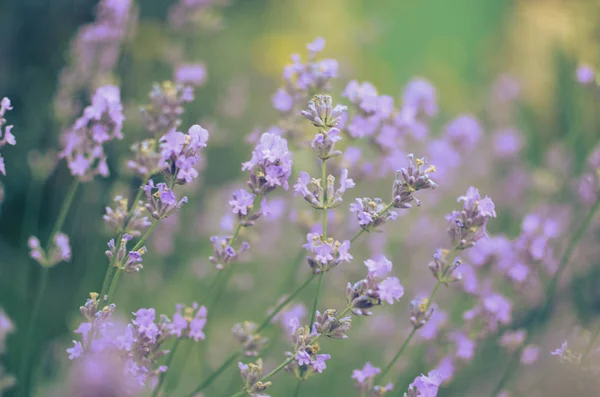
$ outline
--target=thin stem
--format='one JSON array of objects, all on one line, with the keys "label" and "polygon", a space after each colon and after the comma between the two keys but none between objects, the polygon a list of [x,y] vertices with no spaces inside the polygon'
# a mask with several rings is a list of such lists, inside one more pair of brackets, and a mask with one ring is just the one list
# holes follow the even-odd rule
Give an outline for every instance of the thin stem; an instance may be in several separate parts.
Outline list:
[{"label": "thin stem", "polygon": [[261,332],[264,329],[268,326],[273,318],[289,303],[302,291],[315,279],[316,275],[313,274],[299,287],[275,308],[271,314],[264,320],[258,328],[257,333]]},{"label": "thin stem", "polygon": [[[367,232],[369,232],[365,229],[360,228],[362,229],[354,235],[350,241],[352,243],[354,243],[363,233]],[[392,208],[393,204],[394,203],[390,203],[383,209],[379,212],[378,211],[377,217],[378,217],[384,214]]]},{"label": "thin stem", "polygon": [[414,326],[411,332],[402,345],[399,350],[394,357],[383,370],[379,375],[379,379],[383,379],[385,376],[391,369],[404,352],[410,343],[413,337],[416,334],[417,328],[415,327]]},{"label": "thin stem", "polygon": [[[546,296],[546,300],[541,310],[537,312],[535,317],[528,328],[528,331],[537,326],[541,319],[545,317],[552,306],[554,297],[560,276],[568,264],[571,256],[584,234],[588,229],[600,206],[600,194],[580,226],[574,233],[562,257],[557,270],[552,279],[547,289]],[[505,385],[511,378],[520,365],[519,360],[523,347],[513,354],[506,369],[497,385],[493,394],[496,395],[503,389]],[[526,347],[532,336],[533,332],[528,332],[526,340],[522,345]]]},{"label": "thin stem", "polygon": [[142,247],[147,239],[158,225],[160,223],[160,219],[155,219],[151,225],[145,233],[140,239],[137,243],[132,250],[132,251],[136,251]]},{"label": "thin stem", "polygon": [[302,380],[298,379],[297,385],[295,389],[293,397],[298,397],[300,395],[300,391],[302,384]]},{"label": "thin stem", "polygon": [[355,240],[357,240],[366,230],[362,228],[361,229],[361,230],[355,234],[355,236],[350,240],[352,244],[353,242],[354,244]]},{"label": "thin stem", "polygon": [[[49,268],[43,266],[41,274],[40,282],[31,315],[28,325],[21,358],[19,376],[20,382],[19,395],[23,397],[26,393],[28,373],[29,371],[31,350],[33,342],[33,335],[39,312],[47,284]],[[80,180],[76,179],[72,183],[66,195],[58,216],[57,220],[50,234],[45,251],[47,253],[55,237],[60,231],[66,220],[67,215],[80,184]]]},{"label": "thin stem", "polygon": [[241,356],[241,352],[233,352],[227,359],[224,363],[205,380],[195,389],[187,397],[192,397],[212,384],[212,382],[220,376],[233,362]]},{"label": "thin stem", "polygon": [[[165,362],[165,366],[169,369],[172,361],[174,357],[181,340],[180,338],[177,338],[173,347],[169,353],[169,354]],[[157,385],[152,394],[152,397],[157,397],[162,386],[165,380],[167,372],[162,372],[160,375],[158,384]]]},{"label": "thin stem", "polygon": [[318,274],[318,282],[316,291],[313,303],[310,322],[310,327],[308,328],[312,330],[312,328],[315,319],[318,302],[320,292],[323,280],[324,274],[326,273],[322,272]]},{"label": "thin stem", "polygon": [[301,248],[298,253],[291,265],[290,270],[286,282],[282,285],[282,289],[279,295],[283,295],[287,291],[291,290],[295,285],[298,271],[305,257],[305,252],[304,248]]}]

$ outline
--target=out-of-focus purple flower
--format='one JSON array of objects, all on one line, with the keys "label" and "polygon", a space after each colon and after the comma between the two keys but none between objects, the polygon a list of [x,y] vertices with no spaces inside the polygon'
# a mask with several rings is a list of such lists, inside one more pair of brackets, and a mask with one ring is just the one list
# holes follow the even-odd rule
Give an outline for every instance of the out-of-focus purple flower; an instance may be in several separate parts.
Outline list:
[{"label": "out-of-focus purple flower", "polygon": [[407,397],[436,397],[438,392],[439,387],[444,379],[440,373],[436,370],[434,370],[429,372],[427,376],[425,375],[421,375],[418,377],[409,385]]},{"label": "out-of-focus purple flower", "polygon": [[527,331],[523,329],[512,331],[508,331],[503,334],[500,340],[500,345],[505,346],[509,351],[513,351],[517,349],[524,342],[527,335]]},{"label": "out-of-focus purple flower", "polygon": [[255,194],[266,193],[273,190],[279,185],[288,190],[288,179],[291,174],[292,162],[292,155],[289,151],[286,139],[270,133],[263,133],[259,142],[252,153],[252,157],[249,161],[242,164],[242,170],[250,171],[250,176],[249,185]]},{"label": "out-of-focus purple flower", "polygon": [[[16,140],[14,136],[11,131],[13,127],[12,125],[4,126],[4,134],[2,137],[2,128],[6,122],[5,115],[6,111],[13,109],[11,102],[8,98],[4,97],[0,102],[0,149],[7,144],[13,146],[16,144]],[[0,173],[6,176],[6,172],[4,160],[0,154]]]},{"label": "out-of-focus purple flower", "polygon": [[389,305],[394,303],[394,301],[398,301],[404,294],[404,289],[400,282],[399,278],[393,277],[389,277],[380,282],[378,288],[379,294],[381,299],[387,301]]},{"label": "out-of-focus purple flower", "polygon": [[332,357],[328,354],[319,354],[315,356],[315,360],[312,361],[311,364],[315,370],[319,373],[321,373],[326,369],[327,365],[326,366],[326,361],[330,359]]},{"label": "out-of-focus purple flower", "polygon": [[538,360],[541,349],[539,346],[535,345],[529,345],[525,347],[521,353],[520,361],[522,365],[529,365],[533,364]]},{"label": "out-of-focus purple flower", "polygon": [[392,262],[388,260],[385,256],[382,255],[375,260],[371,259],[367,259],[364,263],[367,268],[368,268],[369,272],[369,276],[376,277],[383,277],[391,271],[392,267]]},{"label": "out-of-focus purple flower", "polygon": [[182,84],[176,84],[170,81],[166,81],[161,84],[155,84],[150,94],[150,103],[144,106],[140,109],[144,122],[146,128],[153,138],[157,138],[173,130],[177,129],[181,123],[181,117],[184,111],[184,104],[190,102],[194,99],[193,88]]},{"label": "out-of-focus purple flower", "polygon": [[595,77],[595,70],[593,69],[588,65],[582,64],[577,69],[576,73],[577,81],[580,83],[585,85],[590,84],[594,81]]},{"label": "out-of-focus purple flower", "polygon": [[426,340],[432,340],[436,338],[440,329],[445,326],[448,320],[448,316],[446,312],[438,309],[434,311],[431,317],[427,323],[422,327],[418,335],[422,338]]},{"label": "out-of-focus purple flower", "polygon": [[38,238],[34,236],[29,237],[28,244],[30,251],[29,253],[30,257],[44,267],[52,267],[63,261],[70,262],[71,258],[71,250],[69,241],[69,237],[65,234],[60,232],[55,235],[47,252],[41,247],[41,244]]},{"label": "out-of-focus purple flower", "polygon": [[463,333],[459,332],[456,332],[451,335],[451,338],[455,341],[456,345],[456,356],[462,360],[469,361],[473,359],[475,348],[476,346],[475,341],[469,338]]},{"label": "out-of-focus purple flower", "polygon": [[292,108],[294,102],[292,97],[287,91],[283,89],[279,89],[272,97],[272,103],[274,108],[280,112],[283,113],[289,112]]},{"label": "out-of-focus purple flower", "polygon": [[523,145],[523,140],[521,134],[516,130],[512,128],[505,129],[494,132],[493,136],[494,146],[494,150],[497,156],[501,158],[510,158],[515,156],[522,149]]},{"label": "out-of-focus purple flower", "polygon": [[13,323],[3,310],[0,307],[0,353],[3,353],[5,350],[6,338],[8,334],[14,332],[15,328]]},{"label": "out-of-focus purple flower", "polygon": [[225,237],[213,236],[210,239],[213,249],[213,254],[208,258],[214,265],[215,263],[217,269],[222,270],[229,264],[238,258],[238,256],[250,248],[249,244],[246,242],[242,243],[238,252],[230,245],[231,237],[229,236]]},{"label": "out-of-focus purple flower", "polygon": [[250,193],[243,189],[240,189],[232,194],[232,198],[229,202],[232,208],[232,212],[240,216],[246,216],[253,207],[255,195]]},{"label": "out-of-focus purple flower", "polygon": [[469,151],[473,150],[479,141],[483,133],[482,128],[478,120],[473,115],[462,115],[451,121],[446,127],[446,131],[445,132],[446,136],[454,146],[460,150]]},{"label": "out-of-focus purple flower", "polygon": [[175,69],[174,77],[174,81],[180,84],[198,87],[204,84],[207,78],[207,73],[205,65],[201,63],[195,63],[193,64],[183,64],[179,66]]},{"label": "out-of-focus purple flower", "polygon": [[403,93],[403,106],[416,110],[415,113],[424,113],[427,117],[432,117],[436,115],[438,111],[437,96],[435,87],[427,80],[420,78],[416,78],[408,83]]},{"label": "out-of-focus purple flower", "polygon": [[356,381],[361,384],[370,378],[373,378],[382,371],[379,368],[375,367],[368,361],[361,370],[357,369],[353,370],[352,379],[358,380]]},{"label": "out-of-focus purple flower", "polygon": [[103,144],[114,139],[123,139],[122,128],[124,119],[123,110],[121,103],[119,87],[107,85],[98,88],[93,97],[91,105],[85,108],[81,117],[75,121],[72,127],[63,134],[62,139],[63,150],[58,154],[62,158],[66,158],[72,175],[83,181],[88,181],[99,174],[105,177],[109,175]]}]

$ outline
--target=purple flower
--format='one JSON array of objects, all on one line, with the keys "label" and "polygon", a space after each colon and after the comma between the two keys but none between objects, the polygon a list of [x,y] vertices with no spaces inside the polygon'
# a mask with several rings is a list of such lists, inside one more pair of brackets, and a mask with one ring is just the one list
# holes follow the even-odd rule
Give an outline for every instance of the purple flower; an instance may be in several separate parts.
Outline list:
[{"label": "purple flower", "polygon": [[443,327],[447,323],[448,319],[447,313],[439,309],[434,311],[428,322],[422,327],[419,334],[423,339],[427,340],[431,340],[435,339],[438,333],[439,329]]},{"label": "purple flower", "polygon": [[287,191],[288,187],[288,179],[291,174],[292,160],[292,154],[289,152],[287,142],[284,138],[270,133],[263,133],[258,144],[253,151],[251,160],[242,164],[242,170],[250,171],[250,179],[249,184],[256,195],[261,191],[267,192],[272,190],[277,186],[283,186]]},{"label": "purple flower", "polygon": [[443,380],[443,378],[439,371],[434,370],[429,372],[427,376],[423,375],[416,378],[409,386],[409,390],[414,390],[418,393],[414,397],[436,397],[438,392],[439,387]]},{"label": "purple flower", "polygon": [[203,333],[203,329],[206,323],[207,310],[205,306],[201,306],[198,310],[194,318],[190,322],[190,326],[189,337],[194,339],[196,342],[200,339],[205,340],[205,334]]},{"label": "purple flower", "polygon": [[240,216],[244,216],[248,215],[250,209],[252,209],[255,197],[255,195],[250,193],[243,189],[240,189],[232,194],[232,198],[229,203],[232,207],[232,212]]},{"label": "purple flower", "polygon": [[551,355],[558,356],[559,356],[562,358],[564,357],[568,349],[568,345],[567,341],[564,341],[561,346],[561,347],[551,352]]},{"label": "purple flower", "polygon": [[325,41],[322,37],[318,37],[311,43],[307,44],[306,48],[311,52],[315,53],[318,52],[323,51],[323,50],[325,46]]},{"label": "purple flower", "polygon": [[295,358],[297,361],[299,366],[308,365],[310,365],[312,360],[311,361],[311,357],[306,351],[302,350],[298,352]]},{"label": "purple flower", "polygon": [[452,142],[454,146],[462,150],[469,151],[474,149],[483,133],[482,128],[477,119],[470,115],[461,115],[449,123],[446,127],[446,137]]},{"label": "purple flower", "polygon": [[343,261],[350,262],[353,258],[349,251],[350,250],[351,242],[348,240],[344,240],[338,249],[339,259]]},{"label": "purple flower", "polygon": [[328,360],[332,357],[328,354],[320,354],[316,355],[315,360],[311,362],[311,364],[315,370],[319,373],[322,373],[326,368],[326,360]]},{"label": "purple flower", "polygon": [[460,332],[456,332],[450,337],[455,341],[456,345],[456,356],[462,360],[469,361],[473,359],[475,348],[475,342],[464,334]]},{"label": "purple flower", "polygon": [[273,107],[280,112],[285,113],[291,110],[293,106],[293,99],[289,93],[284,89],[280,89],[273,95],[272,100]]},{"label": "purple flower", "polygon": [[595,72],[589,65],[581,64],[577,69],[577,74],[576,72],[578,82],[585,85],[589,84],[593,82],[595,78]]},{"label": "purple flower", "polygon": [[409,82],[404,91],[403,96],[404,106],[415,110],[416,114],[422,112],[428,117],[432,117],[436,115],[438,111],[437,99],[437,95],[435,87],[425,79],[417,78]]},{"label": "purple flower", "polygon": [[458,202],[463,202],[463,211],[454,211],[446,217],[450,224],[448,231],[453,245],[459,249],[465,249],[474,246],[477,241],[487,236],[486,229],[487,222],[490,217],[496,217],[495,206],[492,200],[488,197],[482,198],[476,188],[470,186],[466,195],[458,198]]},{"label": "purple flower", "polygon": [[74,345],[72,348],[65,349],[69,355],[68,357],[70,361],[71,360],[72,360],[79,357],[83,355],[84,351],[81,342],[75,341],[73,341]]},{"label": "purple flower", "polygon": [[501,158],[510,158],[516,155],[522,148],[523,144],[523,140],[520,133],[517,130],[510,128],[502,130],[496,131],[493,136],[494,144],[494,150],[496,154]]},{"label": "purple flower", "polygon": [[521,364],[525,365],[529,365],[533,364],[538,360],[540,351],[541,349],[539,346],[535,345],[527,345],[523,350],[521,354],[520,360]]},{"label": "purple flower", "polygon": [[384,276],[391,271],[392,267],[392,262],[388,260],[385,256],[382,255],[375,260],[369,259],[364,262],[365,266],[369,269],[369,276],[373,277],[377,277],[379,278]]},{"label": "purple flower", "polygon": [[379,294],[381,299],[387,301],[389,305],[394,303],[394,301],[398,301],[404,294],[404,289],[400,282],[398,278],[394,277],[389,277],[379,283],[378,288]]},{"label": "purple flower", "polygon": [[177,67],[175,71],[174,79],[177,83],[198,87],[204,84],[207,78],[207,73],[205,65],[201,63],[196,63],[192,64],[183,64]]},{"label": "purple flower", "polygon": [[324,264],[328,262],[333,260],[333,249],[329,244],[325,243],[323,243],[316,247],[314,251],[317,254],[314,259]]},{"label": "purple flower", "polygon": [[378,367],[373,367],[371,363],[367,362],[361,370],[357,369],[353,371],[352,379],[356,379],[358,383],[362,384],[367,380],[374,377],[382,371]]}]

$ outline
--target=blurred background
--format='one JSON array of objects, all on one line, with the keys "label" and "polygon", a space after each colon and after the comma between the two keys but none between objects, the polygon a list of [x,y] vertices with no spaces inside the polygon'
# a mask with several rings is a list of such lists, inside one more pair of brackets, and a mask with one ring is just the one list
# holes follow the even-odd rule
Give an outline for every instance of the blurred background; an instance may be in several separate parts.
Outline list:
[{"label": "blurred background", "polygon": [[[341,95],[349,80],[369,81],[381,92],[399,99],[408,81],[417,76],[427,78],[437,89],[440,113],[430,124],[430,141],[442,137],[445,125],[461,113],[478,117],[484,133],[480,145],[459,154],[461,163],[451,175],[436,176],[441,189],[423,195],[424,206],[385,226],[385,241],[372,236],[356,246],[353,265],[327,276],[321,306],[343,308],[345,283],[363,277],[362,261],[375,252],[386,252],[407,291],[400,303],[380,309],[374,318],[357,318],[349,340],[322,343],[332,357],[326,373],[305,383],[302,396],[356,396],[350,373],[368,360],[381,367],[389,361],[410,330],[408,311],[411,297],[428,292],[434,282],[426,267],[434,249],[447,244],[444,215],[456,206],[455,199],[473,184],[496,201],[498,218],[489,223],[490,234],[517,238],[526,213],[561,214],[561,236],[554,241],[557,259],[565,248],[571,223],[583,216],[586,205],[577,198],[577,180],[588,169],[587,159],[600,138],[599,91],[578,83],[575,72],[581,63],[597,66],[600,61],[600,1],[592,0],[320,0],[232,0],[215,5],[190,27],[175,31],[169,21],[173,0],[137,0],[137,21],[130,26],[113,72],[103,81],[120,85],[126,117],[123,142],[109,146],[110,177],[82,185],[63,230],[71,236],[73,259],[52,269],[32,343],[34,365],[27,392],[31,395],[59,395],[70,365],[65,352],[81,319],[78,310],[90,292],[99,290],[107,263],[104,252],[111,233],[101,219],[115,194],[130,195],[140,184],[124,167],[129,145],[143,136],[138,107],[146,103],[153,83],[172,79],[174,63],[203,62],[208,76],[184,114],[183,127],[199,123],[211,132],[201,182],[184,189],[190,200],[180,215],[162,223],[149,243],[143,271],[136,276],[126,275],[116,298],[119,313],[124,316],[140,307],[155,307],[159,313],[172,314],[175,304],[199,299],[214,269],[207,259],[212,251],[208,237],[220,232],[229,194],[246,183],[239,163],[249,160],[252,146],[245,138],[256,129],[263,131],[279,119],[271,104],[271,97],[282,83],[282,72],[292,53],[306,54],[305,45],[321,35],[327,42],[323,56],[339,61],[340,77],[334,80],[331,93],[335,102],[348,103]],[[59,135],[73,120],[56,106],[62,71],[73,59],[69,48],[80,27],[94,20],[95,0],[3,0],[0,5],[0,97],[9,97],[15,109],[6,115],[18,145],[2,149],[8,176],[0,176],[0,306],[12,320],[16,331],[8,336],[5,354],[0,359],[8,373],[16,374],[24,341],[24,333],[39,283],[40,267],[28,257],[26,238],[33,233],[46,241],[72,178],[63,161],[47,175],[31,171],[31,150],[59,149]],[[305,239],[300,229],[288,221],[266,223],[247,233],[254,249],[221,297],[220,311],[209,313],[212,324],[204,348],[189,343],[190,359],[172,364],[182,376],[167,388],[169,396],[185,395],[232,351],[229,329],[236,321],[263,319],[266,308],[275,304]],[[563,395],[575,381],[549,375],[562,370],[549,353],[575,332],[597,328],[600,311],[600,271],[596,246],[599,234],[597,220],[586,234],[566,278],[560,283],[555,314],[546,320],[538,363],[527,367],[510,389],[516,395]],[[440,392],[439,396],[489,396],[511,357],[492,335],[479,341],[475,355]],[[399,391],[420,373],[428,373],[450,349],[419,339],[394,371]],[[514,300],[512,328],[526,327],[541,300],[539,288],[523,285],[515,287],[508,280],[502,291]],[[522,148],[511,157],[490,161],[496,129],[507,127],[517,129]],[[460,288],[446,288],[437,303],[460,326],[462,312],[474,304],[476,297],[461,298]],[[503,77],[515,82],[514,106],[509,116],[498,114],[492,98]],[[352,196],[379,195],[387,199],[394,177],[392,172],[380,179],[362,179]],[[206,396],[230,396],[242,386],[237,369],[231,368],[206,392]],[[289,396],[296,384],[289,374],[278,375],[270,392],[274,396]],[[264,361],[275,367],[289,343],[274,330],[275,342]],[[309,150],[298,149],[294,171],[316,169]],[[426,141],[404,149],[419,156],[428,155]],[[310,287],[298,300],[309,306],[314,292]],[[348,198],[336,216],[349,221]],[[305,202],[282,193],[298,209],[306,209]],[[585,386],[581,395],[598,396],[599,389]],[[512,176],[513,166],[527,171],[525,179]],[[15,386],[4,393],[17,396]],[[339,239],[352,235],[341,229]]]}]

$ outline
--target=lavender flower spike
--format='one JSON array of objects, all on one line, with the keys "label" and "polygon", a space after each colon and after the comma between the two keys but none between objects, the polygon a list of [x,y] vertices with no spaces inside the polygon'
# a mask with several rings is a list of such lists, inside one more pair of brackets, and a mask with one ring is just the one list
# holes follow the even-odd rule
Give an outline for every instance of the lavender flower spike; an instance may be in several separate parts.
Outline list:
[{"label": "lavender flower spike", "polygon": [[54,238],[48,252],[45,253],[38,238],[34,236],[31,236],[28,241],[28,246],[30,250],[29,256],[44,267],[52,267],[61,262],[61,261],[70,262],[71,258],[71,250],[68,236],[63,233],[57,233]]},{"label": "lavender flower spike", "polygon": [[413,197],[413,193],[420,190],[429,189],[434,189],[438,185],[430,179],[429,174],[436,171],[433,165],[423,169],[423,166],[427,164],[427,159],[423,158],[414,160],[414,155],[408,154],[409,164],[408,169],[403,168],[397,171],[396,179],[394,182],[392,195],[393,197],[393,206],[396,208],[411,208],[410,202],[415,201],[419,207],[421,205],[421,201]]},{"label": "lavender flower spike", "polygon": [[149,180],[147,185],[142,186],[147,198],[146,207],[154,219],[162,219],[167,217],[172,213],[180,208],[183,204],[187,202],[187,197],[184,196],[181,200],[178,201],[173,191],[167,187],[166,183],[160,183],[155,186],[153,181]]},{"label": "lavender flower spike", "polygon": [[252,158],[248,161],[242,164],[242,170],[250,172],[250,179],[248,183],[254,194],[263,194],[271,191],[280,186],[287,190],[288,188],[288,180],[291,174],[292,164],[292,154],[288,149],[287,141],[283,138],[277,135],[270,133],[263,133],[258,144],[252,153]]},{"label": "lavender flower spike", "polygon": [[458,201],[464,202],[462,211],[454,211],[446,217],[450,224],[448,232],[454,247],[461,250],[469,248],[475,245],[477,241],[487,236],[486,227],[489,218],[496,217],[495,206],[493,202],[489,197],[481,198],[478,190],[474,187],[470,187],[466,195],[458,198]]},{"label": "lavender flower spike", "polygon": [[[16,140],[14,136],[11,132],[13,126],[11,125],[4,127],[4,133],[2,137],[2,128],[6,122],[6,120],[4,117],[6,111],[14,109],[11,105],[11,101],[5,97],[0,102],[0,149],[7,144],[13,146],[16,144]],[[6,176],[6,171],[4,161],[0,153],[0,173]]]},{"label": "lavender flower spike", "polygon": [[301,114],[313,123],[316,127],[327,130],[336,127],[341,119],[342,115],[347,111],[347,107],[342,105],[337,105],[333,108],[331,96],[318,94],[313,97],[313,99],[309,102],[307,110],[302,110]]}]

